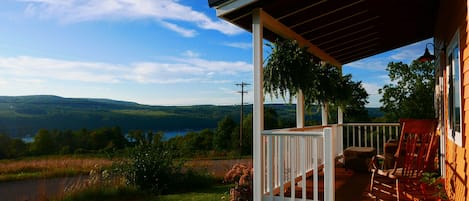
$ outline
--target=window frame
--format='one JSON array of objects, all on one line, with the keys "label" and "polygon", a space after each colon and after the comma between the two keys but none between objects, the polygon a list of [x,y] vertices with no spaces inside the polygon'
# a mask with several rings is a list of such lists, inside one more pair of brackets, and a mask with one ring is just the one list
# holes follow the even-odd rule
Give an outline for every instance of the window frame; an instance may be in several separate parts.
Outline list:
[{"label": "window frame", "polygon": [[[459,37],[459,29],[458,29],[447,47],[446,52],[447,52],[446,56],[447,80],[447,85],[448,83],[446,98],[447,96],[448,106],[447,110],[448,112],[448,127],[447,138],[452,141],[459,146],[463,146],[462,139],[462,126],[463,122],[462,107],[463,102],[462,97],[462,78],[460,50]],[[456,115],[460,115],[459,116],[459,124],[458,129],[455,128],[455,124],[454,120]],[[458,99],[459,103],[459,110],[458,114],[455,111],[457,107],[455,107],[456,99]],[[454,79],[456,75],[457,72],[457,88],[455,88],[455,81]],[[459,93],[456,97],[454,92]]]}]

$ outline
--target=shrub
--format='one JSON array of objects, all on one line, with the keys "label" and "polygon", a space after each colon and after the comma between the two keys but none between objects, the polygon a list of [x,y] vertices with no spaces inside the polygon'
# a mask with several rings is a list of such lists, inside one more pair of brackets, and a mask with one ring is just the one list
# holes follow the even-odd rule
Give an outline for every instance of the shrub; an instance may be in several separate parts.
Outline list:
[{"label": "shrub", "polygon": [[175,155],[167,145],[161,142],[160,143],[150,144],[141,144],[132,149],[129,159],[124,165],[123,172],[129,182],[135,185],[142,190],[151,192],[157,194],[161,194],[167,192],[172,183],[177,182],[180,174],[182,165],[175,162]]}]

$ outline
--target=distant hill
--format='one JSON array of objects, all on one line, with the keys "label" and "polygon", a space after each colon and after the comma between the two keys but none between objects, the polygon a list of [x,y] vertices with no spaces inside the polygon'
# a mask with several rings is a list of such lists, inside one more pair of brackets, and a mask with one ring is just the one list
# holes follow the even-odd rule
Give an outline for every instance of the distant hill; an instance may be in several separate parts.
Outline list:
[{"label": "distant hill", "polygon": [[[206,105],[184,106],[156,106],[142,105],[138,103],[105,99],[71,98],[64,98],[56,96],[42,95],[36,96],[0,96],[0,133],[8,134],[14,137],[23,137],[29,135],[34,135],[39,129],[43,128],[51,130],[55,129],[64,130],[68,129],[75,130],[84,128],[91,129],[112,126],[118,126],[122,128],[124,132],[131,130],[176,131],[187,130],[200,130],[206,128],[216,128],[218,121],[227,115],[232,116],[234,120],[239,120],[239,105],[223,106]],[[294,118],[295,110],[295,106],[287,104],[272,104],[265,107],[273,107],[282,118]],[[369,108],[370,116],[376,116],[381,114],[377,108]],[[252,105],[246,105],[245,113],[246,115],[252,111]],[[319,115],[312,115],[309,119],[319,119]]]}]

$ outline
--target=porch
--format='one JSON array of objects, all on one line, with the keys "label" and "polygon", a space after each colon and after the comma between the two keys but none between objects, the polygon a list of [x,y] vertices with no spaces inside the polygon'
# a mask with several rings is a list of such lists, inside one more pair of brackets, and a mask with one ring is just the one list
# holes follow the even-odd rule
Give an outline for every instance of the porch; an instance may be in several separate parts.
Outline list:
[{"label": "porch", "polygon": [[[263,105],[264,101],[264,48],[264,40],[274,41],[279,38],[292,39],[322,61],[336,67],[341,70],[343,65],[419,41],[433,37],[440,1],[435,0],[427,1],[391,1],[379,2],[367,0],[357,1],[352,0],[340,1],[310,1],[304,0],[293,3],[280,0],[267,1],[257,0],[209,0],[209,5],[216,9],[217,16],[252,33],[253,63],[253,87],[254,97],[253,116],[254,200],[335,200],[338,196],[339,171],[335,167],[336,158],[340,158],[347,147],[374,147],[378,154],[384,152],[384,142],[391,138],[398,139],[399,124],[382,125],[366,124],[343,124],[343,111],[338,109],[338,124],[330,125],[327,121],[327,103],[323,103],[323,126],[318,127],[304,128],[304,97],[300,90],[296,95],[297,107],[296,128],[270,131],[264,131]],[[324,173],[323,180],[320,179],[319,171]],[[324,194],[323,199],[320,195],[322,185]],[[294,191],[296,195],[287,194]],[[445,144],[443,137],[441,143]],[[445,165],[439,165],[444,169]]]},{"label": "porch", "polygon": [[[374,147],[379,155],[384,153],[383,145],[390,139],[399,139],[400,125],[396,123],[350,123],[348,124],[337,124],[333,125],[273,130],[262,132],[261,179],[262,200],[373,200],[368,196],[371,173],[357,172],[344,168],[342,159],[344,150],[349,147]],[[384,200],[395,200],[392,189],[381,189],[380,198]],[[420,192],[403,192],[411,196]],[[406,200],[402,193],[401,200]]]}]

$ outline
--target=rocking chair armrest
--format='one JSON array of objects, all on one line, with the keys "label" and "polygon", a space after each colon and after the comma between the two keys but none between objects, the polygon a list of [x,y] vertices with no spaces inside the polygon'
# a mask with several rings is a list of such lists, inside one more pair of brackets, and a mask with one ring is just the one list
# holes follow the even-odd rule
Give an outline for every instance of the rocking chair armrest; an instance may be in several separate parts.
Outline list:
[{"label": "rocking chair armrest", "polygon": [[[378,155],[374,155],[371,160],[372,169],[376,170],[381,168],[377,167],[379,166],[379,162],[382,161],[381,163],[384,164],[385,157],[383,155],[377,154]],[[381,167],[382,169],[382,164]]]}]

